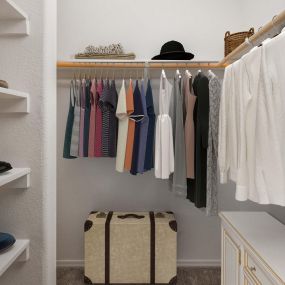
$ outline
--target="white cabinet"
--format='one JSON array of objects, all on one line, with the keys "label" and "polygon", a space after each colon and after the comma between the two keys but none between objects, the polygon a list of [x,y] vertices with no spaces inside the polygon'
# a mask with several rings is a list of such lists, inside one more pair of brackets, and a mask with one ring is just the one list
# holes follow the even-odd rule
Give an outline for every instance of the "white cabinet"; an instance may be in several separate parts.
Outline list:
[{"label": "white cabinet", "polygon": [[222,285],[285,285],[285,226],[265,212],[222,212],[220,215],[222,222]]},{"label": "white cabinet", "polygon": [[222,261],[222,272],[226,273],[222,276],[222,284],[226,284],[237,285],[239,284],[239,279],[240,257],[240,249],[238,246],[232,239],[225,230],[222,230],[222,252],[223,256]]}]

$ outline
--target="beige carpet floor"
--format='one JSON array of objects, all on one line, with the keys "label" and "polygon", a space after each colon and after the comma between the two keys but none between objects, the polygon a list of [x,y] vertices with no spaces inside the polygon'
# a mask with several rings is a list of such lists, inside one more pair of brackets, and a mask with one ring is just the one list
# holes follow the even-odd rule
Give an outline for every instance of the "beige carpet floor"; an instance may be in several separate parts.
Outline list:
[{"label": "beige carpet floor", "polygon": [[[220,274],[220,268],[178,268],[178,285],[221,285]],[[59,268],[57,271],[57,285],[84,285],[83,278],[84,274],[82,268]]]}]

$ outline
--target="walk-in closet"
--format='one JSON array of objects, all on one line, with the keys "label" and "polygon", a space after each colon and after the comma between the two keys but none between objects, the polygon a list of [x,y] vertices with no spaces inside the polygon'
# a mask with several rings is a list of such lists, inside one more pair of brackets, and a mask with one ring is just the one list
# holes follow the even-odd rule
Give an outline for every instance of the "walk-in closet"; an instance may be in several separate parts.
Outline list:
[{"label": "walk-in closet", "polygon": [[285,285],[285,124],[285,0],[261,1],[227,1],[115,0],[100,1],[96,0],[0,0],[0,285],[148,285],[242,285]]}]

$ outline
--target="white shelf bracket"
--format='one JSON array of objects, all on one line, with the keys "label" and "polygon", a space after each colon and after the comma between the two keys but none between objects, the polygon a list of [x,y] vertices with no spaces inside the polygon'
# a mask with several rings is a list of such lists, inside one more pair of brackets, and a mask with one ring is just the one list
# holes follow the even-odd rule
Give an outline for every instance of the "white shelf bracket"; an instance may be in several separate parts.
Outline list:
[{"label": "white shelf bracket", "polygon": [[30,176],[31,170],[28,168],[15,168],[11,170],[0,175],[0,185],[1,189],[26,189],[30,187]]},{"label": "white shelf bracket", "polygon": [[4,186],[3,185],[3,189],[21,189],[25,189],[29,188],[31,184],[30,183],[30,174],[28,174],[15,180],[9,183]]},{"label": "white shelf bracket", "polygon": [[25,36],[29,35],[30,31],[30,24],[29,19],[26,13],[20,8],[11,0],[0,0],[0,36]]},{"label": "white shelf bracket", "polygon": [[10,266],[11,266],[16,262],[25,262],[29,260],[30,254],[30,249],[29,251],[30,245],[30,241],[28,240],[16,240],[16,243],[10,248],[6,251],[0,254],[0,277],[8,270]]},{"label": "white shelf bracket", "polygon": [[0,113],[30,113],[30,97],[28,93],[26,93],[19,91],[10,89],[2,88],[0,86],[0,101],[1,99],[0,106]]},{"label": "white shelf bracket", "polygon": [[29,260],[30,256],[30,247],[27,247],[23,253],[18,257],[16,261],[19,262],[25,262]]}]

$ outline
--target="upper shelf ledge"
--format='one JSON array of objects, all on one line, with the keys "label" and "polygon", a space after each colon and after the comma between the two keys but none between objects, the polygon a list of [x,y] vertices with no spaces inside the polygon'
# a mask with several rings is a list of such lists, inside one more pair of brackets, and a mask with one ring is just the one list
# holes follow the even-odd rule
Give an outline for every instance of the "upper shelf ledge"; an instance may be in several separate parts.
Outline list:
[{"label": "upper shelf ledge", "polygon": [[30,29],[28,15],[11,0],[0,0],[0,36],[12,35],[19,36],[21,35],[26,36],[24,35],[29,35],[30,31]]},{"label": "upper shelf ledge", "polygon": [[23,92],[15,90],[3,88],[0,87],[0,113],[29,113],[30,111],[30,98],[28,93]]},{"label": "upper shelf ledge", "polygon": [[29,168],[13,168],[13,169],[6,172],[0,174],[0,187],[10,188],[14,188],[25,189],[30,187],[30,177],[31,169]]}]

